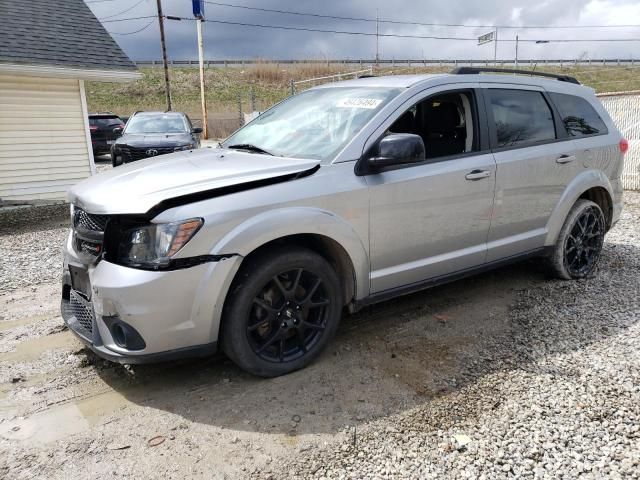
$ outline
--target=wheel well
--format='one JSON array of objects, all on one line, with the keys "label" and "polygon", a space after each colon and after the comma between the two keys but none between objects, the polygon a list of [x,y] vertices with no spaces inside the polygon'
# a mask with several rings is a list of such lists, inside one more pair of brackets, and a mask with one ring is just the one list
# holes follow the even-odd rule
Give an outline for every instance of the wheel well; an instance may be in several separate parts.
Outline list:
[{"label": "wheel well", "polygon": [[579,198],[587,199],[592,201],[599,205],[605,217],[606,226],[606,230],[610,230],[613,213],[613,205],[612,200],[607,190],[602,187],[593,187],[582,194]]},{"label": "wheel well", "polygon": [[320,255],[332,265],[340,279],[345,305],[349,304],[354,299],[356,283],[354,267],[348,254],[340,244],[331,238],[322,235],[314,234],[297,234],[276,239],[266,243],[257,248],[247,255],[244,261],[250,258],[261,255],[270,249],[275,247],[290,246],[298,246],[310,249]]}]

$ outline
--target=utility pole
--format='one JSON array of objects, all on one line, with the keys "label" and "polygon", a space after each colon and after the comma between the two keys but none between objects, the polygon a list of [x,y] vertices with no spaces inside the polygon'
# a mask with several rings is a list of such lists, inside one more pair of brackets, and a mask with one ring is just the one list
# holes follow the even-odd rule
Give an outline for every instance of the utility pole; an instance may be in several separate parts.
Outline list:
[{"label": "utility pole", "polygon": [[515,48],[515,66],[517,69],[518,65],[518,43],[519,39],[518,35],[516,35]]},{"label": "utility pole", "polygon": [[165,89],[167,105],[167,109],[168,111],[172,110],[172,103],[171,99],[170,86],[168,66],[166,50],[164,30],[164,18],[162,10],[161,0],[157,0],[157,8],[161,43],[161,47],[163,59],[164,72],[165,78]]},{"label": "utility pole", "polygon": [[379,9],[376,9],[376,54],[375,58],[376,62],[376,66],[379,66]]},{"label": "utility pole", "polygon": [[200,80],[202,112],[202,121],[203,131],[202,135],[204,139],[209,139],[208,130],[208,120],[206,103],[205,90],[204,61],[204,51],[202,30],[203,18],[201,17],[196,20],[197,26],[199,57]]},{"label": "utility pole", "polygon": [[495,30],[494,47],[494,65],[497,66],[497,58],[498,38],[498,30],[497,26]]}]

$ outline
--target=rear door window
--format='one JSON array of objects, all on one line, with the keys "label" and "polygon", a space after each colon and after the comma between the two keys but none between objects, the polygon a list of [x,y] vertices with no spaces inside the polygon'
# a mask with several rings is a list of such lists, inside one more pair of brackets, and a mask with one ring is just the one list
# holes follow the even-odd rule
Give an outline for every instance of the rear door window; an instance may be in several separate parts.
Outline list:
[{"label": "rear door window", "polygon": [[513,147],[553,140],[556,138],[555,126],[552,111],[541,92],[524,90],[498,89],[487,89],[490,107],[495,125],[495,139],[498,147]]},{"label": "rear door window", "polygon": [[602,119],[590,103],[586,100],[580,97],[574,95],[555,93],[549,93],[550,97],[560,112],[565,127],[569,135],[573,137],[579,137],[602,134],[608,133],[607,127]]}]

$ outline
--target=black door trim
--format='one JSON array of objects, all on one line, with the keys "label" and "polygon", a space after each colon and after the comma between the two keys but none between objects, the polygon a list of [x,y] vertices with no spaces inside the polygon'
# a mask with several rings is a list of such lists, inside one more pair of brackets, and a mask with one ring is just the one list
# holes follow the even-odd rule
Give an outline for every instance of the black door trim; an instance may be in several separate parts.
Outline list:
[{"label": "black door trim", "polygon": [[395,297],[409,294],[451,282],[494,269],[540,255],[545,251],[544,247],[540,247],[523,253],[482,264],[477,266],[417,282],[376,293],[369,296],[361,300],[356,300],[353,304],[353,311],[357,311],[369,305],[385,301]]}]

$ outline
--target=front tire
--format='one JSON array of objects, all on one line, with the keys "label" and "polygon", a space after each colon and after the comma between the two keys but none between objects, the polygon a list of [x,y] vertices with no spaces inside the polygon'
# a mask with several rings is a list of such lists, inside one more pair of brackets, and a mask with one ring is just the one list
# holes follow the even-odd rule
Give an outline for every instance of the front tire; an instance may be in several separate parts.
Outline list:
[{"label": "front tire", "polygon": [[117,156],[112,151],[111,153],[111,161],[112,165],[114,168],[122,164],[122,160],[119,162],[118,163]]},{"label": "front tire", "polygon": [[232,286],[225,305],[221,334],[221,349],[241,368],[257,376],[273,377],[292,372],[306,366],[318,356],[334,335],[340,320],[343,303],[339,280],[333,268],[323,257],[310,250],[302,248],[275,249],[266,255],[251,259],[242,266]]},{"label": "front tire", "polygon": [[601,253],[606,231],[606,224],[604,215],[599,205],[592,201],[580,198],[571,209],[561,230],[551,256],[550,261],[553,273],[559,278],[568,280],[584,278],[590,274],[596,266]]}]

